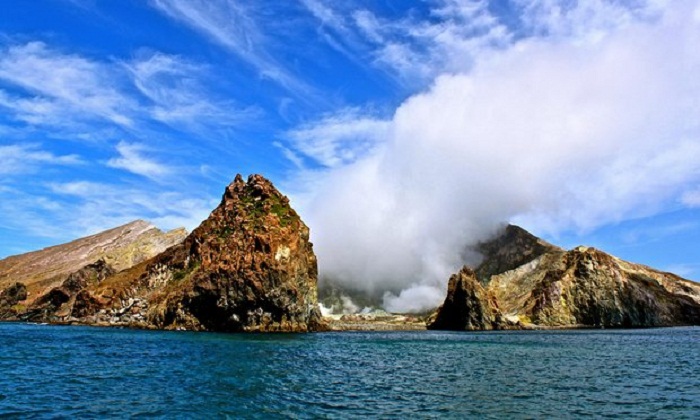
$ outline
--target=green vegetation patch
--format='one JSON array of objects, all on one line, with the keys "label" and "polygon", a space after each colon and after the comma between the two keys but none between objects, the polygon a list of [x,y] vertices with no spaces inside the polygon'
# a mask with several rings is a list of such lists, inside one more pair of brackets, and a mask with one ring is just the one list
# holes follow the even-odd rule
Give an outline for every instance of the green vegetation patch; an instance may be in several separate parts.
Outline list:
[{"label": "green vegetation patch", "polygon": [[187,267],[173,272],[173,281],[180,282],[189,276],[198,269],[202,262],[197,261]]}]

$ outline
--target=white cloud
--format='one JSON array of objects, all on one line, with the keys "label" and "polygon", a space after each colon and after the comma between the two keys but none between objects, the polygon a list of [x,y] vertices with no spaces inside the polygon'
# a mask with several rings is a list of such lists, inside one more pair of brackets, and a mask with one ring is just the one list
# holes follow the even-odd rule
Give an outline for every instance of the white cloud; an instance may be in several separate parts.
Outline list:
[{"label": "white cloud", "polygon": [[700,207],[700,189],[693,190],[687,191],[681,196],[681,203],[688,207],[695,208]]},{"label": "white cloud", "polygon": [[43,42],[30,42],[23,45],[16,45],[5,48],[0,55],[0,79],[23,88],[31,97],[16,97],[1,91],[0,106],[16,110],[19,119],[35,124],[54,124],[67,116],[87,118],[100,118],[121,126],[131,126],[133,122],[129,110],[135,107],[135,102],[120,92],[116,85],[117,76],[108,66],[76,55],[66,54],[50,49]]},{"label": "white cloud", "polygon": [[435,308],[435,303],[444,300],[445,294],[440,288],[433,287],[425,285],[415,284],[401,290],[398,296],[390,292],[386,292],[384,296],[384,306],[387,311],[397,313],[414,313],[427,311]]},{"label": "white cloud", "polygon": [[[440,304],[448,277],[465,262],[476,262],[478,257],[468,252],[468,246],[491,235],[503,223],[516,220],[537,231],[585,230],[626,219],[655,214],[700,181],[700,62],[700,26],[691,18],[697,4],[677,2],[661,12],[639,14],[634,7],[623,18],[617,9],[582,7],[566,11],[570,24],[489,49],[481,43],[473,50],[473,63],[452,61],[445,68],[453,70],[438,76],[429,90],[406,99],[389,121],[361,133],[373,140],[372,147],[353,155],[352,142],[342,143],[350,152],[316,139],[352,137],[356,126],[351,119],[321,119],[296,147],[299,152],[316,157],[325,166],[309,189],[299,192],[302,214],[311,226],[322,275],[371,291],[389,290],[384,303],[395,311]],[[458,54],[466,48],[458,42],[435,40],[446,53]],[[545,16],[532,17],[541,25],[556,25]],[[686,193],[685,204],[693,204],[693,193]],[[590,25],[585,17],[600,13]]]},{"label": "white cloud", "polygon": [[14,175],[33,172],[42,166],[59,165],[75,165],[83,163],[80,157],[74,154],[66,155],[57,155],[51,152],[41,149],[40,144],[15,144],[13,145],[0,145],[0,174],[9,175]]},{"label": "white cloud", "polygon": [[153,189],[148,185],[132,186],[81,180],[63,183],[52,183],[48,186],[57,199],[77,200],[72,202],[70,216],[64,213],[59,213],[38,218],[43,220],[59,216],[61,226],[65,231],[74,235],[78,232],[84,235],[94,233],[141,218],[147,219],[164,230],[179,227],[185,227],[190,231],[206,218],[211,211],[217,204],[216,200],[188,191],[184,192]]},{"label": "white cloud", "polygon": [[288,132],[288,137],[292,141],[294,148],[304,155],[312,159],[317,163],[327,167],[335,167],[353,162],[371,152],[376,145],[381,139],[386,137],[389,123],[380,119],[361,115],[357,109],[347,109],[310,124],[306,124]]},{"label": "white cloud", "polygon": [[200,83],[206,70],[201,66],[178,57],[159,53],[154,53],[127,64],[126,67],[132,75],[135,86],[153,105],[146,107],[152,118],[170,125],[183,126],[197,131],[205,126],[223,127],[237,125],[254,118],[258,113],[253,109],[240,109],[231,102],[211,99],[213,95]]},{"label": "white cloud", "polygon": [[121,141],[115,148],[121,157],[112,158],[107,162],[107,166],[125,170],[135,174],[156,180],[160,179],[167,175],[171,174],[172,170],[167,166],[143,155],[143,151],[147,151],[147,147],[141,144]]},{"label": "white cloud", "polygon": [[255,9],[233,0],[152,0],[151,4],[158,10],[173,19],[181,22],[210,38],[217,43],[225,47],[258,70],[261,77],[270,79],[293,92],[306,95],[311,94],[311,88],[290,73],[267,52],[266,47],[270,41],[259,29],[259,23],[255,15]]}]

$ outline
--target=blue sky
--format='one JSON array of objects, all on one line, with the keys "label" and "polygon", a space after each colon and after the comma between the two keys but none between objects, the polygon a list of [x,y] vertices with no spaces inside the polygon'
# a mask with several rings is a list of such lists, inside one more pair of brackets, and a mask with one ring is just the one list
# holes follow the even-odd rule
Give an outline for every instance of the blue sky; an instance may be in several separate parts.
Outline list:
[{"label": "blue sky", "polygon": [[456,0],[335,2],[320,0],[278,2],[179,0],[124,1],[77,0],[2,1],[0,37],[0,257],[46,247],[143,217],[164,229],[185,226],[192,230],[216,206],[225,185],[237,174],[263,173],[288,195],[310,226],[323,273],[369,289],[390,289],[384,301],[402,310],[425,295],[430,303],[443,293],[445,276],[465,260],[464,247],[491,234],[501,222],[516,222],[561,246],[593,245],[626,259],[700,279],[700,104],[700,50],[700,4],[696,1],[589,1],[517,0],[496,2]]}]

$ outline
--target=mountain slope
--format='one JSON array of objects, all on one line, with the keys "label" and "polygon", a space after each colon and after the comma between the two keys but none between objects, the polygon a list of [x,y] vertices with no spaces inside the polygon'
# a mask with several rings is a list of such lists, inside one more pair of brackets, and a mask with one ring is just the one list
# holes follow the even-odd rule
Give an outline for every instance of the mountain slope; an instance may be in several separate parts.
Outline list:
[{"label": "mountain slope", "polygon": [[[566,251],[545,243],[520,228],[509,226],[500,236],[480,247],[487,250],[484,260],[474,273],[467,268],[451,281],[447,299],[428,328],[435,329],[486,329],[552,327],[649,327],[683,325],[700,325],[700,284],[638,264],[629,263],[593,248],[581,247]],[[491,316],[481,323],[470,322],[476,318],[483,319],[484,307]],[[519,239],[513,242],[514,234]]]},{"label": "mountain slope", "polygon": [[24,254],[9,257],[0,261],[0,291],[20,282],[26,286],[29,304],[50,289],[60,286],[70,274],[101,259],[117,271],[131,267],[147,259],[184,240],[187,234],[184,227],[167,232],[163,232],[141,219],[133,222],[96,234],[67,243]]}]

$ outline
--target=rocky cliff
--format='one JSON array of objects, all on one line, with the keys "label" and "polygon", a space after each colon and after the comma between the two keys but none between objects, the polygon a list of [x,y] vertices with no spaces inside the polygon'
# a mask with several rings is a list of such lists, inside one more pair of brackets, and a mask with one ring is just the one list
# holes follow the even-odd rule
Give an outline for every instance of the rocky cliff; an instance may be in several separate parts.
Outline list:
[{"label": "rocky cliff", "polygon": [[101,259],[117,271],[129,268],[162,252],[169,247],[181,242],[188,235],[184,228],[163,232],[145,221],[138,220],[125,225],[67,243],[20,255],[9,257],[0,261],[0,292],[18,282],[26,286],[28,295],[26,303],[30,304],[36,299],[56,287],[60,287],[70,274]]},{"label": "rocky cliff", "polygon": [[484,255],[484,261],[473,272],[467,267],[450,280],[448,296],[427,328],[457,330],[552,327],[556,328],[589,327],[619,328],[685,325],[700,325],[700,284],[638,264],[629,263],[593,248],[581,247],[566,251],[540,240],[517,226],[508,226],[500,236],[478,247]]},{"label": "rocky cliff", "polygon": [[127,326],[149,328],[223,331],[312,331],[323,327],[317,300],[317,263],[309,238],[309,229],[290,206],[287,198],[277,191],[269,181],[258,175],[251,175],[246,182],[239,175],[225,190],[220,205],[182,242],[156,256],[129,269],[114,273],[113,267],[106,261],[66,280],[30,305],[20,318],[58,322]]},{"label": "rocky cliff", "polygon": [[493,295],[490,291],[483,287],[472,270],[467,266],[449,278],[447,297],[444,303],[430,325],[430,329],[447,330],[489,330],[502,328],[503,323],[500,311]]}]

